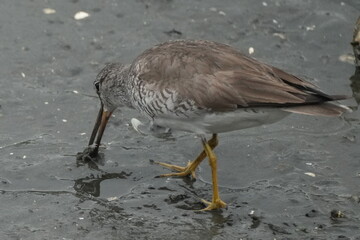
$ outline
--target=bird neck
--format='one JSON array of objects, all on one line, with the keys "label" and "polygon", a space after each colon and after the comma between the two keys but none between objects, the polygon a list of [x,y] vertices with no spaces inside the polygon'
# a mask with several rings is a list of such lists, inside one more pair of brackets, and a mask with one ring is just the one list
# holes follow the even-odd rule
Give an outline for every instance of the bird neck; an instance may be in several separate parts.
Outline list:
[{"label": "bird neck", "polygon": [[131,85],[130,82],[131,77],[129,73],[130,73],[130,64],[126,64],[122,72],[122,76],[119,83],[121,87],[122,90],[123,88],[122,100],[123,104],[127,107],[132,108],[134,108],[133,104],[131,100],[130,85]]}]

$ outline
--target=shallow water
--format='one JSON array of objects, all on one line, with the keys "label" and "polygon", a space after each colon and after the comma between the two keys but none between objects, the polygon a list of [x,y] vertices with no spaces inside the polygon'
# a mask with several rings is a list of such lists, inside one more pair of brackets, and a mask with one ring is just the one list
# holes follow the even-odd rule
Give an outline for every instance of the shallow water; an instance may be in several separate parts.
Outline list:
[{"label": "shallow water", "polygon": [[[220,135],[220,146],[215,150],[218,157],[220,193],[228,208],[220,211],[206,212],[192,211],[204,207],[200,202],[200,198],[211,199],[211,179],[209,165],[204,161],[197,173],[197,180],[154,177],[169,171],[153,164],[148,160],[154,160],[184,165],[201,151],[200,140],[189,134],[177,134],[178,138],[167,140],[141,135],[128,126],[132,117],[143,119],[138,113],[127,109],[115,112],[104,135],[104,164],[99,166],[77,165],[75,155],[86,146],[97,112],[99,103],[92,86],[95,76],[105,63],[117,61],[128,62],[144,50],[156,43],[175,38],[202,38],[230,44],[247,53],[252,46],[254,57],[309,79],[325,91],[334,94],[359,94],[356,76],[349,80],[355,72],[354,64],[341,60],[352,54],[350,43],[354,24],[359,14],[360,6],[357,0],[339,1],[211,1],[94,1],[48,1],[37,0],[17,2],[8,0],[0,2],[0,156],[2,166],[0,170],[0,239],[270,239],[360,239],[359,177],[360,169],[358,139],[360,135],[360,117],[355,99],[343,102],[355,111],[341,118],[318,118],[294,115],[272,125]],[[78,10],[90,13],[88,18],[80,20],[72,18]],[[55,9],[55,14],[44,14],[45,7]],[[330,214],[334,209],[344,214]]]}]

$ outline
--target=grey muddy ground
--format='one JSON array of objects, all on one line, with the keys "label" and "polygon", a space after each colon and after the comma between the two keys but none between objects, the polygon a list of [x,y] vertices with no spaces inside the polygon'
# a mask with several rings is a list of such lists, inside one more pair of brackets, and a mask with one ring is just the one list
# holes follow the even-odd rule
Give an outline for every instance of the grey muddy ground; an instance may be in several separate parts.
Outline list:
[{"label": "grey muddy ground", "polygon": [[[153,178],[169,170],[150,164],[150,159],[184,165],[200,151],[201,142],[192,135],[180,133],[175,141],[139,135],[128,124],[132,117],[141,118],[137,112],[125,109],[114,113],[104,137],[104,163],[96,169],[76,164],[74,155],[86,146],[99,104],[92,87],[92,83],[98,71],[108,62],[129,62],[146,48],[163,41],[180,38],[213,40],[229,44],[244,52],[254,49],[254,57],[308,79],[327,92],[334,94],[358,94],[358,75],[349,80],[355,72],[350,44],[353,28],[360,11],[360,2],[356,0],[341,1],[329,0],[297,1],[293,0],[239,1],[142,0],[132,1],[100,0],[26,0],[22,1],[2,0],[0,6],[0,239],[298,239],[360,239],[360,208],[359,204],[360,166],[359,156],[360,118],[355,100],[345,101],[355,111],[341,118],[330,119],[293,115],[277,124],[220,135],[220,145],[216,150],[219,160],[219,177],[221,196],[228,204],[228,208],[221,211],[201,212],[191,210],[202,208],[200,198],[211,199],[211,178],[208,165],[205,161],[198,171],[198,180]],[[79,10],[91,14],[87,19],[75,20],[74,16]],[[46,14],[45,8],[55,9],[56,13]]]}]

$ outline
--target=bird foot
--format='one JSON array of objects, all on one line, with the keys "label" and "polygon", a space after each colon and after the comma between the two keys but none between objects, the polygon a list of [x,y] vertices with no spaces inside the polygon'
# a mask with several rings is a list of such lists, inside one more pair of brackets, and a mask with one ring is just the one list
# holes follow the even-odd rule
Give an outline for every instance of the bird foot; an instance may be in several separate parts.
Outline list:
[{"label": "bird foot", "polygon": [[222,208],[224,208],[228,205],[220,199],[216,199],[211,202],[203,199],[201,199],[202,202],[207,205],[207,207],[203,209],[201,209],[201,211],[205,211],[214,210]]},{"label": "bird foot", "polygon": [[170,169],[172,170],[179,171],[175,173],[162,174],[157,177],[182,177],[191,176],[194,180],[196,177],[195,171],[196,167],[194,169],[194,164],[193,166],[192,162],[189,162],[186,167],[183,167],[175,165],[159,162],[154,162],[154,163]]}]

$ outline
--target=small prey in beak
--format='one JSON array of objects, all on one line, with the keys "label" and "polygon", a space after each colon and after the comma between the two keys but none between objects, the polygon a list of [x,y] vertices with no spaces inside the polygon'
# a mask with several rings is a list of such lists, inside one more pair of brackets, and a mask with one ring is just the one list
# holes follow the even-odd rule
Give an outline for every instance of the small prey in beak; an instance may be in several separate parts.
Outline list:
[{"label": "small prey in beak", "polygon": [[104,132],[109,119],[112,114],[112,112],[104,110],[103,104],[101,102],[101,106],[97,116],[95,124],[93,128],[91,136],[87,148],[85,148],[83,152],[78,152],[77,155],[77,162],[88,163],[88,162],[92,162],[96,163],[98,162],[102,159],[102,155],[99,154],[99,148],[103,134]]},{"label": "small prey in beak", "polygon": [[77,163],[80,164],[87,163],[91,162],[96,164],[102,162],[103,158],[103,153],[101,156],[99,153],[99,148],[103,134],[107,125],[108,121],[112,114],[112,111],[110,111],[104,110],[104,106],[102,102],[101,101],[100,95],[98,93],[101,105],[93,128],[87,148],[85,148],[83,152],[78,152],[76,156]]},{"label": "small prey in beak", "polygon": [[[123,83],[126,76],[125,72],[127,72],[129,67],[122,64],[107,64],[100,72],[97,76],[94,82],[94,88],[99,98],[100,102],[100,109],[97,116],[96,121],[91,134],[88,145],[83,152],[79,152],[77,155],[77,162],[80,164],[89,163],[91,162],[97,164],[102,162],[103,158],[103,154],[99,154],[99,148],[107,123],[113,112],[118,106],[123,105],[118,103],[118,98],[127,94],[126,89],[121,87],[119,91],[114,92],[115,90],[119,90],[119,88],[114,87],[114,84],[121,86]],[[124,101],[124,105],[131,106],[130,102]]]}]

